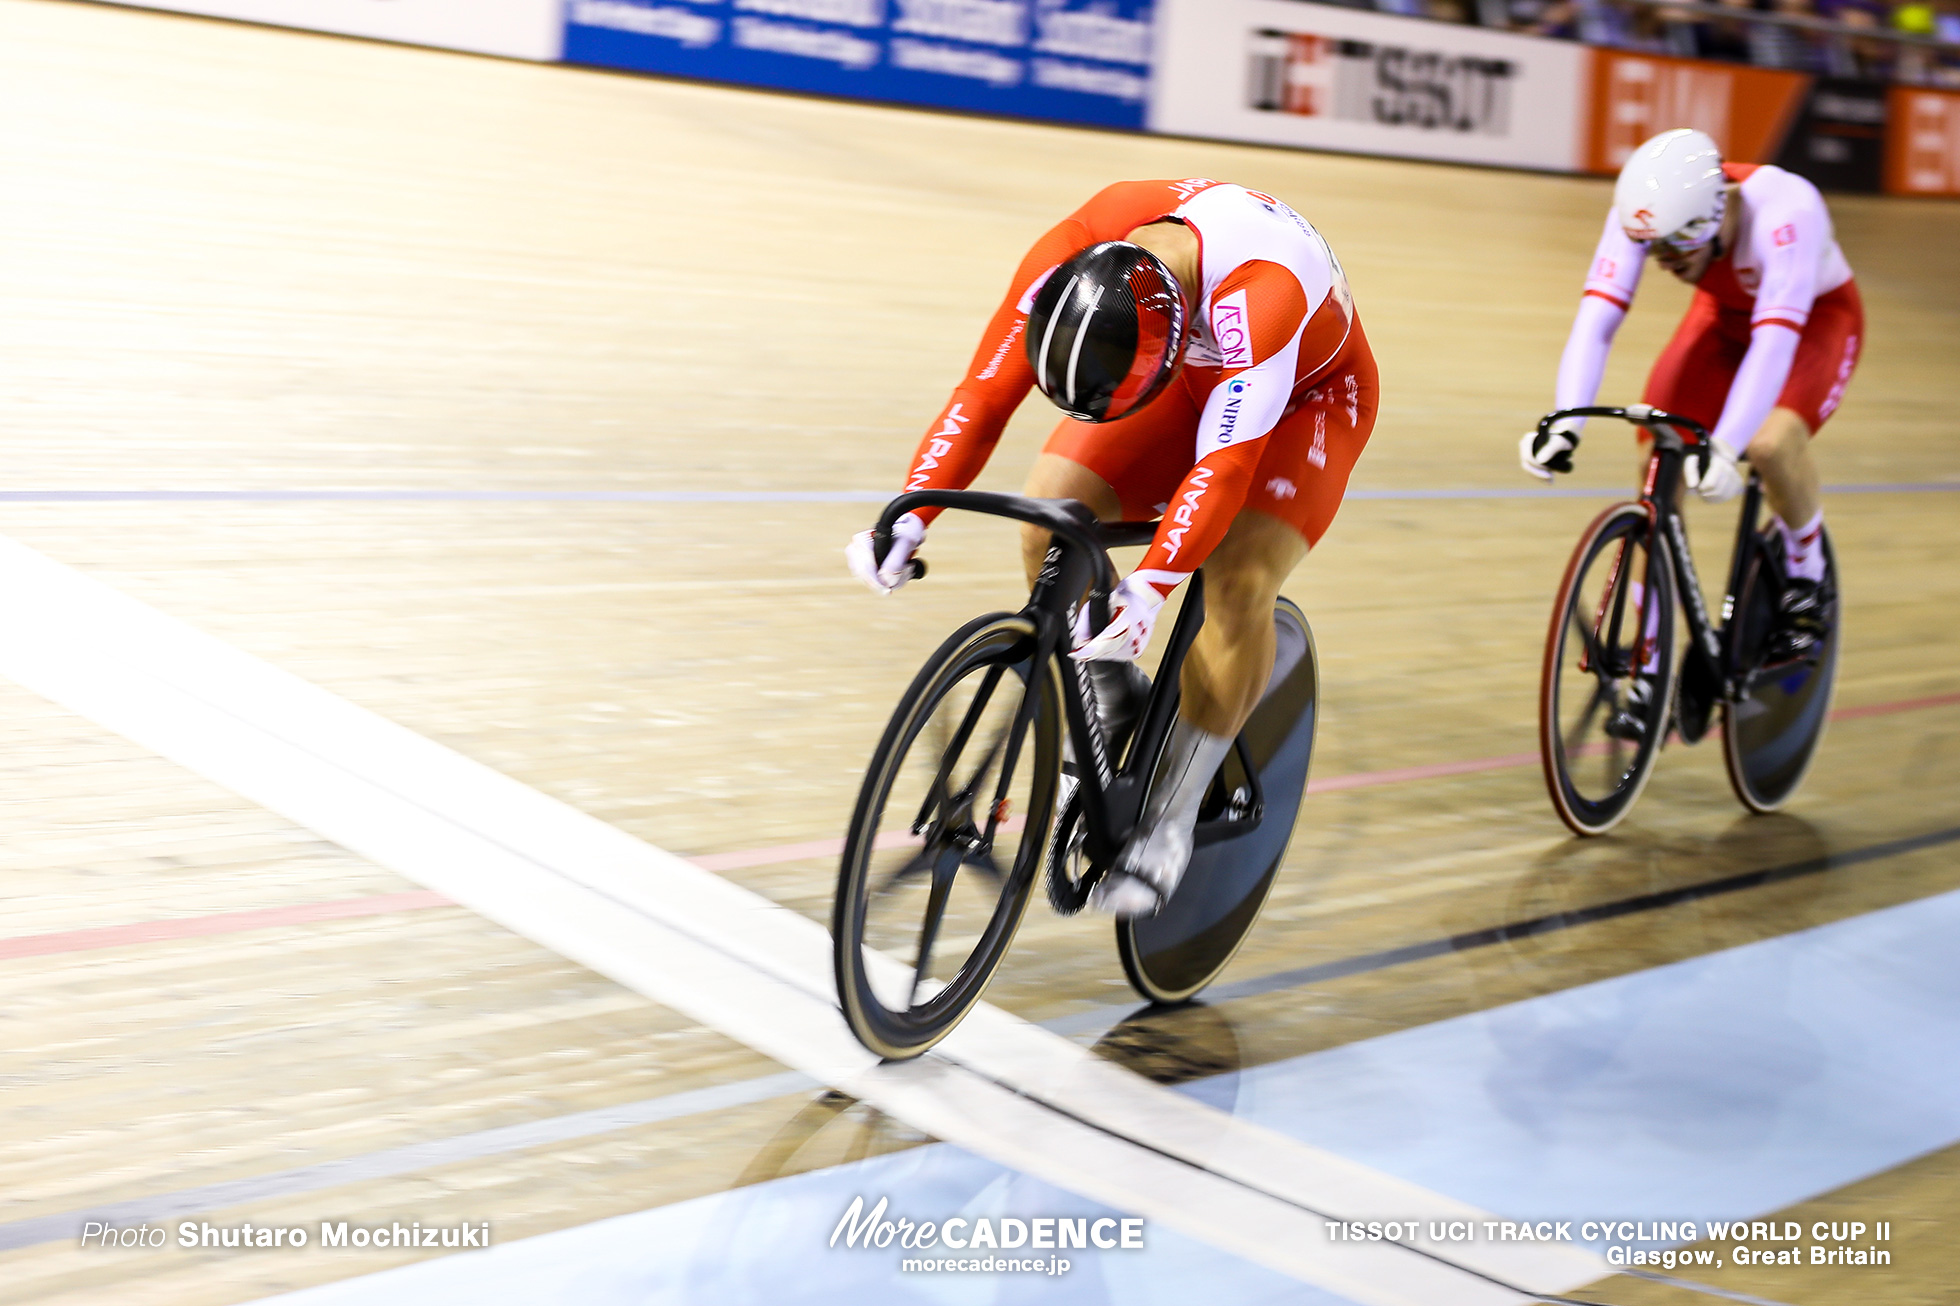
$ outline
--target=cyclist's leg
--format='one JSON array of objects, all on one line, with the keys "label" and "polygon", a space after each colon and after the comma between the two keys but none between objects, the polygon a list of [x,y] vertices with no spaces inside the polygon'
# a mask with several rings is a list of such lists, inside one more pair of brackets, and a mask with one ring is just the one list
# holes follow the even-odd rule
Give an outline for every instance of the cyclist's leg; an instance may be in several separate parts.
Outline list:
[{"label": "cyclist's leg", "polygon": [[[1075,499],[1086,504],[1104,521],[1119,520],[1122,515],[1121,501],[1115,489],[1097,472],[1068,456],[1045,450],[1037,455],[1022,492],[1030,497]],[[1022,525],[1021,532],[1024,567],[1030,585],[1041,569],[1049,546],[1050,532],[1031,525]]]},{"label": "cyclist's leg", "polygon": [[[1642,392],[1642,401],[1658,409],[1691,419],[1713,430],[1747,349],[1749,324],[1746,314],[1725,314],[1714,297],[1698,290],[1675,331],[1652,367]],[[1648,603],[1643,583],[1631,579],[1629,597],[1642,618],[1648,653],[1606,729],[1616,738],[1635,739],[1644,729],[1649,700],[1657,691],[1665,669],[1659,666],[1657,631],[1662,614]],[[1650,460],[1651,431],[1637,426],[1635,483],[1643,485]]]},{"label": "cyclist's leg", "polygon": [[1283,583],[1310,550],[1306,540],[1294,525],[1254,508],[1243,509],[1205,564],[1205,624],[1199,631],[1182,671],[1181,715],[1203,731],[1228,738],[1236,734],[1254,708],[1270,677],[1275,653],[1273,609]]},{"label": "cyclist's leg", "polygon": [[1351,472],[1372,432],[1378,399],[1378,372],[1360,323],[1356,321],[1342,354],[1266,436],[1267,445],[1238,518],[1205,563],[1207,619],[1187,659],[1182,682],[1184,715],[1195,727],[1226,737],[1236,734],[1255,707],[1270,677],[1274,650],[1273,609],[1282,583],[1328,529],[1342,502]]},{"label": "cyclist's leg", "polygon": [[1808,523],[1821,514],[1821,481],[1808,447],[1813,432],[1798,412],[1779,403],[1766,418],[1748,444],[1747,459],[1760,475],[1766,501],[1772,513],[1785,525]]},{"label": "cyclist's leg", "polygon": [[1760,473],[1769,507],[1788,533],[1821,524],[1820,480],[1808,444],[1835,410],[1858,362],[1864,332],[1862,308],[1854,282],[1845,284],[1816,301],[1801,337],[1788,378],[1775,408],[1749,443],[1748,458]]},{"label": "cyclist's leg", "polygon": [[1265,438],[1267,444],[1245,502],[1224,539],[1205,561],[1206,620],[1183,667],[1180,717],[1166,748],[1166,764],[1139,826],[1118,863],[1124,874],[1108,877],[1098,905],[1120,913],[1152,910],[1173,892],[1190,859],[1198,810],[1211,778],[1269,681],[1276,651],[1273,610],[1282,583],[1333,521],[1354,464],[1371,433],[1377,404],[1378,373],[1358,321],[1342,354]]},{"label": "cyclist's leg", "polygon": [[[1064,419],[1057,427],[1030,472],[1024,492],[1031,497],[1075,499],[1088,505],[1101,520],[1147,520],[1160,515],[1163,505],[1179,483],[1187,465],[1197,413],[1181,377],[1141,412],[1113,423],[1093,424]],[[1133,662],[1087,662],[1107,745],[1118,756],[1147,701],[1151,682]],[[1049,532],[1025,525],[1022,532],[1024,567],[1031,586],[1043,563],[1049,544]]]},{"label": "cyclist's leg", "polygon": [[1863,314],[1855,283],[1849,283],[1820,298],[1813,307],[1777,405],[1750,441],[1747,457],[1758,472],[1783,542],[1786,584],[1778,595],[1778,622],[1766,654],[1772,663],[1809,657],[1828,635],[1832,598],[1825,585],[1824,520],[1820,478],[1809,447],[1811,439],[1835,410],[1858,361],[1863,334]]}]

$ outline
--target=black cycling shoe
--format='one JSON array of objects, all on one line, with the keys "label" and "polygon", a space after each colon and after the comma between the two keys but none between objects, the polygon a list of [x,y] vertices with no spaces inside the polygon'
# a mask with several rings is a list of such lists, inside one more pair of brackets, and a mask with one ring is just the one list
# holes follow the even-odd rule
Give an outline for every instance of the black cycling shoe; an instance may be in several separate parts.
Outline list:
[{"label": "black cycling shoe", "polygon": [[1658,690],[1659,671],[1639,673],[1630,678],[1624,699],[1601,728],[1609,737],[1637,744],[1645,739],[1653,699]]},{"label": "black cycling shoe", "polygon": [[1774,666],[1816,660],[1831,632],[1832,593],[1827,583],[1787,577],[1778,599],[1778,611],[1764,648],[1764,666]]}]

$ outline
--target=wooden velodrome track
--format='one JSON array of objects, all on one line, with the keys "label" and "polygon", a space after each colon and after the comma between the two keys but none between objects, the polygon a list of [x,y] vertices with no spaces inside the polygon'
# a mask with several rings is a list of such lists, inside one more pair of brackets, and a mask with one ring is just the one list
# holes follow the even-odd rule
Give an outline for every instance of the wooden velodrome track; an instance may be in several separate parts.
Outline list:
[{"label": "wooden velodrome track", "polygon": [[[1217,175],[1280,194],[1323,229],[1346,265],[1382,367],[1382,420],[1336,527],[1288,588],[1312,618],[1326,670],[1316,781],[1279,888],[1227,984],[1960,826],[1960,676],[1950,651],[1960,587],[1953,494],[1840,492],[1827,500],[1849,596],[1839,712],[1817,769],[1788,814],[1747,819],[1728,793],[1717,748],[1670,749],[1634,817],[1610,839],[1574,842],[1551,815],[1531,752],[1543,620],[1568,546],[1602,499],[1392,497],[1392,491],[1518,489],[1514,438],[1548,404],[1551,373],[1608,192],[1604,183],[1045,128],[612,76],[43,0],[0,0],[0,491],[225,490],[231,498],[0,499],[0,531],[484,764],[819,920],[829,902],[836,838],[884,714],[923,653],[960,619],[1019,601],[1011,535],[950,520],[932,536],[932,578],[880,603],[844,574],[839,550],[898,476],[1027,241],[1101,184],[1120,177]],[[33,693],[0,684],[5,925],[0,928],[0,1225],[775,1073],[769,1058],[473,915]],[[1254,1066],[1907,902],[1960,886],[1951,843],[1155,1018],[1147,1061]],[[809,1092],[368,1179],[331,1190],[335,1210],[425,1209],[496,1222],[501,1243],[918,1140],[868,1115],[785,1159],[772,1140],[811,1103]],[[1818,450],[1827,484],[1960,483],[1952,368],[1960,342],[1960,208],[1838,196],[1832,208],[1871,315],[1864,365]],[[61,1238],[0,1251],[0,1302],[228,1302],[401,1264],[408,1253],[101,1255]],[[1892,1216],[1900,1265],[1885,1276],[1729,1268],[1700,1278],[1783,1302],[1947,1300],[1960,1152],[1949,1148],[1802,1205],[1789,1218]],[[990,999],[1033,1021],[1080,1017],[1129,999],[1104,927],[1035,910]],[[1622,336],[1605,394],[1630,398],[1686,295],[1655,273]],[[542,491],[802,491],[811,501],[640,503],[539,497]],[[980,484],[1014,489],[1050,421],[1030,404]],[[314,1219],[324,1199],[310,1193],[227,1206],[224,1221]],[[1595,438],[1572,484],[1603,489],[1628,481],[1630,456]],[[1705,1299],[1619,1277],[1586,1294],[1624,1304]],[[1705,575],[1718,575],[1728,513],[1696,511]],[[430,491],[412,500],[278,498],[323,488]]]}]

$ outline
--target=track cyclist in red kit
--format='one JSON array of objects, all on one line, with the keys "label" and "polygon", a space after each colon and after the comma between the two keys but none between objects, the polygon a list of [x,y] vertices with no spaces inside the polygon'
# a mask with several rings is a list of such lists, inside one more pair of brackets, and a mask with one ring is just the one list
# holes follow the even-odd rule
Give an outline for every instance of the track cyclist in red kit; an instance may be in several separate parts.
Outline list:
[{"label": "track cyclist in red kit", "polygon": [[[1713,139],[1699,131],[1677,128],[1640,145],[1624,165],[1557,375],[1557,409],[1593,404],[1615,333],[1631,303],[1647,254],[1696,290],[1687,312],[1649,375],[1642,402],[1711,427],[1712,441],[1688,463],[1688,483],[1708,502],[1726,502],[1744,487],[1736,461],[1744,454],[1758,473],[1782,538],[1788,577],[1768,652],[1770,663],[1801,661],[1824,642],[1831,596],[1826,593],[1820,482],[1808,443],[1838,406],[1859,357],[1864,331],[1861,299],[1821,195],[1811,183],[1778,167],[1723,163]],[[1543,480],[1570,469],[1584,419],[1569,419],[1520,441],[1522,467]],[[1641,676],[1631,692],[1651,694],[1652,676]]]},{"label": "track cyclist in red kit", "polygon": [[[1378,376],[1342,269],[1320,233],[1291,208],[1270,195],[1207,179],[1112,184],[1044,235],[1024,257],[963,378],[914,454],[904,489],[965,489],[984,466],[1013,411],[1035,386],[1068,415],[1049,438],[1026,483],[1031,497],[1079,499],[1104,520],[1162,519],[1141,564],[1111,595],[1109,626],[1093,631],[1079,614],[1073,656],[1088,663],[1101,711],[1118,728],[1141,704],[1148,683],[1135,666],[1168,594],[1202,565],[1207,569],[1207,618],[1183,668],[1179,716],[1139,829],[1095,891],[1095,906],[1122,916],[1154,913],[1171,894],[1191,857],[1192,833],[1205,789],[1268,682],[1275,657],[1273,609],[1281,584],[1330,525],[1375,420]],[[869,531],[855,537],[846,552],[851,571],[882,594],[903,584],[934,513],[899,517],[890,554],[876,561]],[[1031,581],[1046,555],[1046,533],[1029,528],[1022,549]]]}]

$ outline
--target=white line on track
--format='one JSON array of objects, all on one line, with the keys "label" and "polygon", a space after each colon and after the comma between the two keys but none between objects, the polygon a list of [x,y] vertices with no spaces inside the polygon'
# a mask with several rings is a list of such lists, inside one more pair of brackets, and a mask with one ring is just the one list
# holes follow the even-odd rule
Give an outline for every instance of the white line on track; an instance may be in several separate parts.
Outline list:
[{"label": "white line on track", "polygon": [[1111,1206],[1161,1221],[1229,1252],[1364,1303],[1397,1306],[1517,1302],[1603,1277],[1605,1264],[1581,1248],[1503,1242],[1451,1247],[1449,1260],[1390,1243],[1328,1243],[1323,1219],[1486,1219],[1483,1211],[1227,1115],[1109,1064],[1067,1039],[985,1005],[933,1054],[909,1064],[882,1064],[851,1038],[832,997],[829,936],[821,926],[153,609],[11,540],[0,539],[0,591],[10,618],[0,629],[0,674],[532,940],[946,1141]]}]

